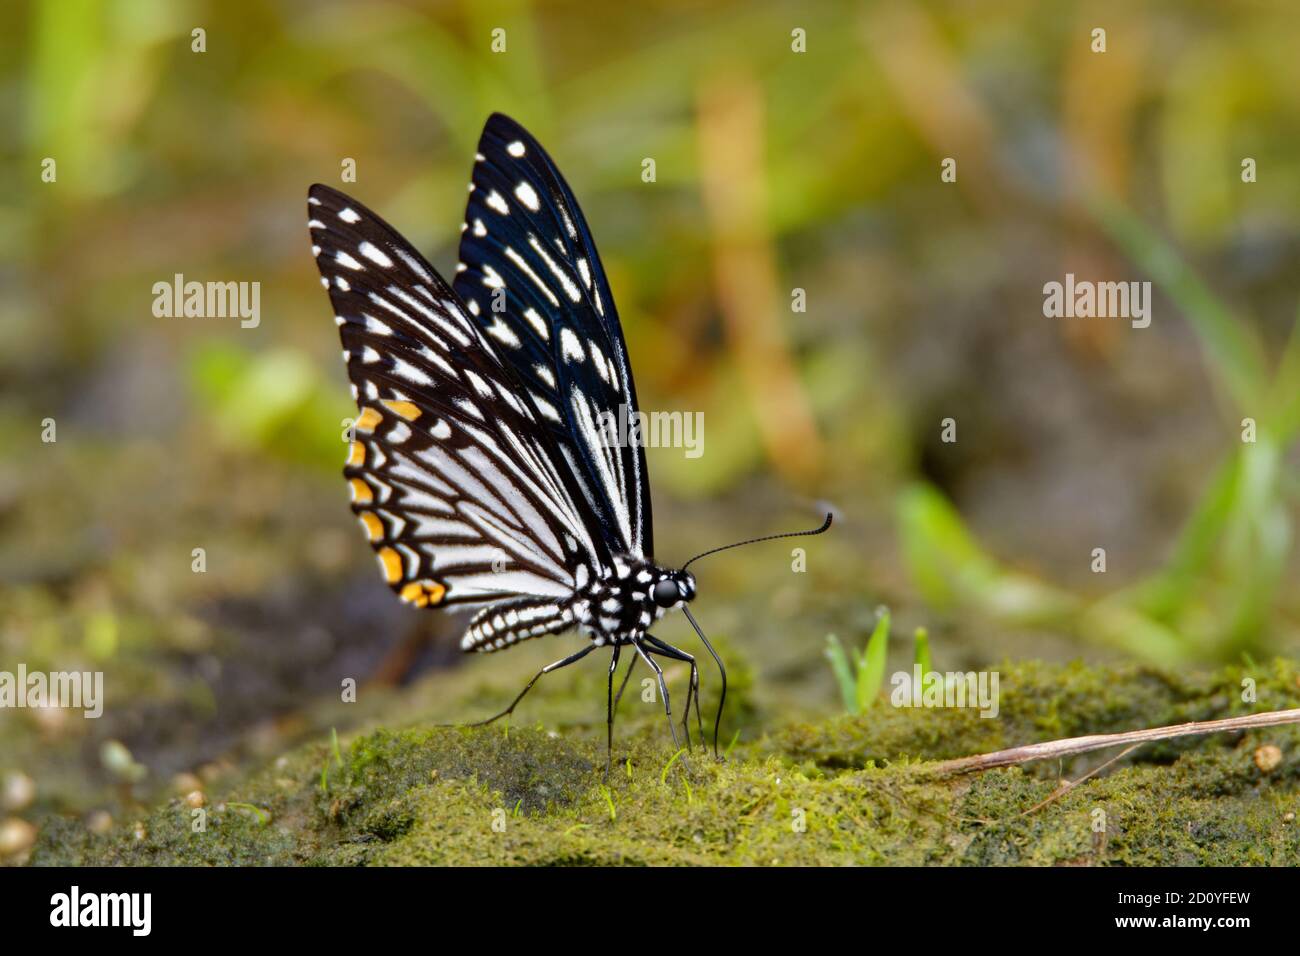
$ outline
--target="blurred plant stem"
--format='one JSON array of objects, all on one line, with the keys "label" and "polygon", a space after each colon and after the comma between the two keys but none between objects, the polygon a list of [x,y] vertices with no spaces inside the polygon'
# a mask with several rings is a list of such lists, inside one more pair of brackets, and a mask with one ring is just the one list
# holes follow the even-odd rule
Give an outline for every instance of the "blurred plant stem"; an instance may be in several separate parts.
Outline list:
[{"label": "blurred plant stem", "polygon": [[890,2],[868,6],[862,25],[863,44],[878,61],[902,111],[938,157],[961,157],[962,172],[956,180],[970,201],[985,212],[994,213],[1005,186],[995,161],[996,143],[995,123],[962,75],[960,64],[942,37],[936,18],[919,5]]},{"label": "blurred plant stem", "polygon": [[740,72],[708,76],[700,89],[697,132],[704,202],[710,220],[716,292],[730,346],[734,352],[750,394],[763,444],[774,467],[796,485],[805,486],[822,471],[823,448],[780,316],[783,296],[778,287],[777,269],[766,203],[762,91],[753,78]]}]

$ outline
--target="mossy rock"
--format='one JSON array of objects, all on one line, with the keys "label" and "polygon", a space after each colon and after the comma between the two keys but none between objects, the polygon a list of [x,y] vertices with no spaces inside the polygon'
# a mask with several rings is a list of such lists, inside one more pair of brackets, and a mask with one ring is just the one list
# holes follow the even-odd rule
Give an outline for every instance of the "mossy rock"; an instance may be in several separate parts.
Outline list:
[{"label": "mossy rock", "polygon": [[[31,860],[32,864],[187,865],[238,864],[381,865],[466,864],[773,864],[1296,865],[1299,861],[1300,728],[1289,726],[1150,744],[1062,794],[1058,774],[1078,779],[1113,753],[946,778],[932,772],[937,760],[1064,736],[1124,730],[1300,706],[1296,667],[1281,661],[1266,667],[1181,678],[1137,667],[1100,668],[1025,663],[1001,668],[1001,714],[984,720],[970,710],[896,709],[883,700],[865,716],[788,725],[737,749],[721,764],[697,748],[687,771],[666,745],[663,724],[641,716],[619,732],[614,766],[606,779],[603,731],[583,729],[417,727],[364,733],[338,752],[324,743],[303,747],[235,784],[207,807],[204,828],[196,831],[194,810],[178,798],[102,837],[89,834],[78,820],[47,820]],[[1242,679],[1254,679],[1257,702],[1241,702]],[[1257,752],[1267,744],[1281,750],[1275,767]]]}]

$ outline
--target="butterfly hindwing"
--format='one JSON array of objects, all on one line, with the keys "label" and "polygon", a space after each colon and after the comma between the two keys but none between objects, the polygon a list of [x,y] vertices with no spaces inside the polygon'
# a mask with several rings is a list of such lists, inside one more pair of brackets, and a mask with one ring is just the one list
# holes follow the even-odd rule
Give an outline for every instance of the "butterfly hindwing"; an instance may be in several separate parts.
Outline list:
[{"label": "butterfly hindwing", "polygon": [[[418,607],[465,605],[485,607],[513,601],[515,614],[530,608],[527,628],[511,628],[511,640],[561,630],[573,623],[565,606],[579,579],[595,573],[610,559],[599,525],[583,510],[583,492],[568,473],[567,462],[521,390],[519,380],[453,290],[399,234],[361,204],[332,189],[317,184],[309,193],[309,221],[318,267],[333,304],[359,412],[345,473],[352,490],[353,507],[377,554],[384,578],[404,600]],[[492,615],[481,616],[489,628],[476,639],[481,650],[504,646],[506,635],[493,635]]]},{"label": "butterfly hindwing", "polygon": [[608,424],[635,421],[636,396],[627,350],[604,270],[581,210],[553,161],[527,131],[503,114],[493,114],[482,133],[472,179],[454,287],[481,328],[508,361],[573,472],[586,502],[599,518],[610,551],[641,557],[653,555],[651,507],[644,452],[639,441],[627,441],[628,432]]}]

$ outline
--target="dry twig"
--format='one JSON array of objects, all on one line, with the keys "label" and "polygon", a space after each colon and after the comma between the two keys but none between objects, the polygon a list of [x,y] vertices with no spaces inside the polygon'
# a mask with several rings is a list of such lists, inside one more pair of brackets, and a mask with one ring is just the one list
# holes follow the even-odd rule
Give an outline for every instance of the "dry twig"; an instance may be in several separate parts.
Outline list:
[{"label": "dry twig", "polygon": [[933,773],[941,775],[964,773],[1020,764],[1042,759],[1065,757],[1110,747],[1143,743],[1180,737],[1300,723],[1300,708],[1207,721],[1202,721],[1112,734],[1090,735],[1031,744],[985,754],[943,761],[930,768]]}]

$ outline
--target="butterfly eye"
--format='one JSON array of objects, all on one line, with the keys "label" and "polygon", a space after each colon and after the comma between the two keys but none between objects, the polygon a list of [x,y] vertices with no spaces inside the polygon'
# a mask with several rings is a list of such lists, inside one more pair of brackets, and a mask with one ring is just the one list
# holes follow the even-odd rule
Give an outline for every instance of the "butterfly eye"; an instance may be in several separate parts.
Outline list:
[{"label": "butterfly eye", "polygon": [[670,608],[680,600],[680,594],[676,582],[670,579],[664,579],[655,584],[652,594],[653,599],[657,605],[663,608]]}]

